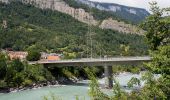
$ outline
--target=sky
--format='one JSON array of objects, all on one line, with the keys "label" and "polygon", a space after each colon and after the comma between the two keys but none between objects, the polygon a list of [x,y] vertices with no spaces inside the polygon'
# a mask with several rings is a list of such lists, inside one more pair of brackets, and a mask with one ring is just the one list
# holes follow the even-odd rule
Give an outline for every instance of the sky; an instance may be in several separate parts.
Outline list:
[{"label": "sky", "polygon": [[[90,1],[105,2],[109,3],[113,3],[129,6],[134,7],[143,8],[149,11],[149,2],[154,1],[152,0],[90,0]],[[168,7],[170,7],[170,0],[153,0],[156,1],[161,8]]]}]

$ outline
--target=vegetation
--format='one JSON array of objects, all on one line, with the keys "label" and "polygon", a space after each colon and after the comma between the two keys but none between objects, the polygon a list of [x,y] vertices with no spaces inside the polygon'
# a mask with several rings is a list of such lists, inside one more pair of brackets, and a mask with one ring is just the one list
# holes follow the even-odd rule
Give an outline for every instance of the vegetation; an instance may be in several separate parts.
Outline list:
[{"label": "vegetation", "polygon": [[80,3],[76,2],[78,1],[72,0],[62,0],[64,1],[70,6],[76,8],[81,8],[85,10],[87,12],[91,13],[94,17],[94,18],[98,20],[102,20],[106,19],[110,17],[112,17],[117,20],[124,20],[122,19],[114,14],[115,13],[105,11],[99,10],[98,9],[93,7],[88,7],[90,6]]},{"label": "vegetation", "polygon": [[[159,9],[159,7],[152,7],[151,9],[154,14],[148,17],[146,21],[144,21],[141,25],[143,28],[144,29],[147,31],[145,35],[147,39],[147,41],[149,45],[151,50],[153,50],[153,51],[158,49],[159,45],[160,46],[168,45],[170,41],[169,29],[169,25],[170,25],[169,19],[168,17],[162,18],[163,13],[165,13],[162,11],[167,9]],[[156,5],[151,5],[154,6]]]},{"label": "vegetation", "polygon": [[[91,46],[89,40],[89,36],[88,32],[89,28],[88,25],[80,22],[75,19],[69,15],[47,9],[40,9],[28,4],[23,4],[20,2],[12,2],[9,4],[0,3],[1,8],[0,9],[0,23],[1,23],[5,20],[7,23],[7,28],[3,28],[1,24],[0,24],[0,38],[1,36],[0,44],[0,48],[11,48],[16,51],[21,50],[25,51],[31,46],[36,45],[40,51],[53,52],[63,53],[66,58],[77,58],[86,57],[90,55],[90,50]],[[91,28],[93,43],[92,50],[93,48],[93,56],[96,57],[107,55],[113,56],[116,55],[121,55],[123,50],[121,47],[122,44],[129,47],[128,51],[129,53],[128,55],[147,55],[147,46],[144,42],[143,36],[136,35],[132,34],[123,34],[116,31],[110,30],[103,30],[93,26]]]},{"label": "vegetation", "polygon": [[[153,91],[149,94],[149,97],[153,98],[164,99],[170,99],[170,78],[170,55],[170,37],[169,32],[170,34],[170,30],[169,26],[170,26],[169,18],[164,18],[162,17],[163,13],[170,11],[170,8],[161,9],[157,6],[155,5],[158,3],[155,2],[151,3],[151,9],[153,13],[153,15],[148,18],[144,23],[144,27],[147,31],[146,36],[150,45],[151,53],[152,58],[153,56],[153,61],[147,64],[147,66],[151,73],[161,74],[161,78],[157,80],[154,84],[150,84],[151,89],[149,90]],[[145,26],[150,26],[150,28],[146,28]],[[151,25],[152,23],[154,26],[154,27]]]},{"label": "vegetation", "polygon": [[33,46],[31,47],[29,47],[28,50],[28,54],[26,58],[28,61],[36,61],[40,60],[41,54],[37,47]]},{"label": "vegetation", "polygon": [[4,54],[0,53],[0,79],[3,79],[4,78],[6,73],[6,69],[7,65],[6,60],[7,59]]},{"label": "vegetation", "polygon": [[[133,87],[133,84],[140,85],[140,80],[146,81],[145,82],[145,86],[140,89],[136,91],[132,91],[131,93],[127,93],[122,90],[121,89],[119,85],[115,80],[115,82],[113,90],[113,96],[107,96],[101,99],[112,100],[169,100],[170,98],[170,68],[170,48],[169,43],[170,45],[169,36],[170,28],[168,28],[170,24],[169,25],[169,21],[165,21],[165,18],[162,17],[162,14],[168,10],[170,9],[158,9],[160,8],[155,5],[158,3],[153,2],[152,4],[151,2],[151,7],[153,14],[154,15],[149,16],[143,24],[142,26],[146,29],[147,32],[146,33],[147,40],[150,46],[151,54],[151,55],[153,58],[151,62],[146,64],[147,68],[148,68],[148,72],[147,72],[143,75],[141,79],[132,78],[129,82],[128,85],[129,87]],[[96,82],[95,83],[95,78],[91,78],[94,86],[92,86],[90,85],[91,90],[96,90],[91,92],[93,98],[103,96],[103,94],[99,92],[97,95],[95,91],[100,91]],[[158,78],[154,78],[154,74],[159,74],[162,75]],[[93,74],[89,74],[92,75],[89,77],[94,77],[94,75]]]},{"label": "vegetation", "polygon": [[121,72],[128,72],[136,74],[141,73],[139,72],[143,71],[147,69],[143,66],[139,64],[140,65],[121,65],[113,66],[112,71],[113,69],[113,74],[119,74]]},{"label": "vegetation", "polygon": [[50,81],[54,80],[54,78],[48,70],[41,65],[28,65],[27,63],[23,62],[22,62],[19,60],[18,59],[10,61],[7,58],[6,60],[6,55],[2,53],[0,53],[0,60],[1,58],[0,62],[1,66],[0,65],[1,71],[0,69],[2,76],[1,74],[0,81],[0,88],[6,88],[15,87],[17,88],[21,86],[30,86],[34,83],[39,83],[43,82]]},{"label": "vegetation", "polygon": [[[76,8],[81,8],[85,10],[87,12],[91,13],[94,17],[97,20],[101,21],[105,19],[110,18],[120,21],[122,21],[126,23],[131,23],[136,24],[140,22],[146,18],[144,17],[148,16],[137,12],[137,14],[131,14],[129,13],[125,10],[124,9],[126,7],[119,5],[117,5],[123,8],[122,10],[121,8],[121,11],[111,12],[113,11],[106,11],[100,10],[94,7],[89,7],[88,5],[78,2],[75,0],[62,0],[64,1],[70,6]],[[103,6],[107,6],[107,4],[103,4]],[[96,5],[99,3],[95,3]],[[148,14],[149,16],[149,13]],[[124,16],[125,15],[127,16]]]},{"label": "vegetation", "polygon": [[[100,89],[94,73],[91,72],[92,69],[96,73],[101,73],[101,69],[94,68],[90,69],[85,69],[85,72],[79,69],[74,68],[70,67],[62,68],[56,68],[47,70],[44,66],[40,65],[30,65],[17,59],[15,60],[9,61],[8,57],[4,54],[0,52],[0,88],[5,87],[9,88],[12,87],[28,86],[34,83],[39,83],[54,80],[54,71],[58,75],[62,74],[63,75],[72,77],[75,75],[80,76],[86,72],[88,73],[88,77],[92,80],[90,84],[90,95],[92,99],[99,100],[148,100],[152,99],[163,100],[170,100],[170,45],[170,38],[169,36],[170,30],[169,26],[170,22],[168,17],[162,17],[163,11],[166,11],[168,9],[159,9],[154,2],[152,6],[153,15],[149,16],[146,20],[141,26],[147,31],[145,35],[149,45],[152,58],[153,58],[152,62],[146,64],[148,71],[145,75],[142,76],[141,80],[144,80],[146,83],[144,87],[138,90],[127,93],[121,89],[119,84],[115,79],[114,82],[113,95],[109,96],[103,93]],[[86,44],[86,40],[84,40],[87,34],[88,30],[88,26],[74,19],[70,16],[55,11],[38,9],[30,5],[26,5],[19,2],[13,2],[9,4],[0,3],[0,21],[6,20],[8,24],[6,29],[1,24],[0,33],[0,48],[12,48],[15,50],[27,50],[30,55],[26,58],[31,61],[40,58],[35,56],[39,55],[39,51],[56,52],[62,52],[66,55],[66,58],[73,58],[86,57],[87,54],[90,54],[90,47],[92,46]],[[142,55],[147,54],[147,46],[143,42],[143,38],[142,36],[126,34],[121,34],[115,31],[109,30],[103,30],[95,27],[91,27],[93,32],[93,41],[94,45],[93,50],[95,50],[94,56],[115,55],[129,56],[130,55]],[[133,84],[141,85],[139,79],[132,78],[129,83],[129,87],[133,87]],[[161,76],[157,79],[154,78],[154,74],[160,74]],[[131,69],[130,72],[138,72],[138,69]],[[130,70],[128,69],[120,69],[117,67],[118,70]],[[54,67],[56,65],[51,65]]]}]

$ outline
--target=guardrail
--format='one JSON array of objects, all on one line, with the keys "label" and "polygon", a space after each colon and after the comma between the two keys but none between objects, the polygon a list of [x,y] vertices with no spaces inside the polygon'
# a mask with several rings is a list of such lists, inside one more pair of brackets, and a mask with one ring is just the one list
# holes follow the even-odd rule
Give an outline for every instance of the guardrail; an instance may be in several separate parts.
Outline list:
[{"label": "guardrail", "polygon": [[143,57],[138,56],[136,57],[116,57],[112,58],[114,57],[106,58],[88,58],[74,59],[60,60],[51,60],[43,61],[39,60],[41,61],[29,62],[31,64],[41,63],[39,64],[44,63],[42,64],[49,63],[61,63],[72,62],[76,62],[74,63],[79,62],[93,62],[98,61],[98,62],[102,61],[100,62],[105,61],[138,61],[142,60],[140,61],[144,60],[148,61],[151,60],[151,57],[147,56],[143,56]]}]

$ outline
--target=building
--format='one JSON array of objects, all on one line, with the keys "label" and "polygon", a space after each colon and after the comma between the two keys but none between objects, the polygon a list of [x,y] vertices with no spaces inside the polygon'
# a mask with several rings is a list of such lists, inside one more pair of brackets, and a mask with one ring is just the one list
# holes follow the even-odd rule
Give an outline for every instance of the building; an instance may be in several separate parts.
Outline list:
[{"label": "building", "polygon": [[47,60],[60,60],[61,59],[60,56],[56,55],[49,55],[47,58]]},{"label": "building", "polygon": [[[25,61],[28,54],[27,52],[21,51],[7,51],[8,57],[9,55],[10,60],[19,59],[23,61],[24,59]],[[51,53],[48,54],[48,53],[41,52],[41,58],[39,59],[44,60],[60,60],[62,56],[61,54]]]},{"label": "building", "polygon": [[28,54],[27,52],[21,51],[7,51],[7,53],[11,60],[17,59],[24,60],[25,60]]},{"label": "building", "polygon": [[48,53],[41,52],[41,60],[61,60],[62,55],[60,54],[52,53],[48,54]]}]

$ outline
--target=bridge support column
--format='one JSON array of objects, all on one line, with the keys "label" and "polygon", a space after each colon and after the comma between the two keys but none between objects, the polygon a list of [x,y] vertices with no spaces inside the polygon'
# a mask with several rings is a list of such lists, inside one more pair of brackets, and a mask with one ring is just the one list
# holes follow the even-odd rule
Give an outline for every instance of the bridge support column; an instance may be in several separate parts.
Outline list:
[{"label": "bridge support column", "polygon": [[113,78],[112,73],[113,75],[112,66],[104,66],[104,70],[105,74],[104,73],[105,77],[105,87],[110,89],[111,88],[113,87]]}]

